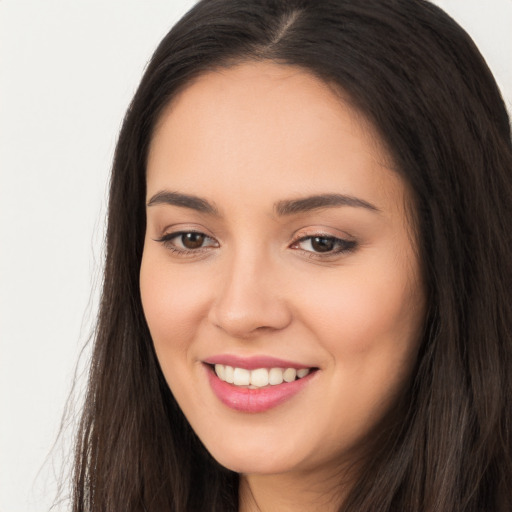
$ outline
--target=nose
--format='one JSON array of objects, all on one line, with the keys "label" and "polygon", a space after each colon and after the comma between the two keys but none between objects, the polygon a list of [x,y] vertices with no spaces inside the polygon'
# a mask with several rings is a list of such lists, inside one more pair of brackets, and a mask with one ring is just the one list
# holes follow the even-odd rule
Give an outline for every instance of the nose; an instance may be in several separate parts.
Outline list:
[{"label": "nose", "polygon": [[231,336],[238,338],[249,338],[261,333],[282,330],[290,324],[292,317],[290,308],[282,289],[279,285],[279,269],[267,259],[253,255],[246,257],[240,256],[225,263],[226,267],[219,277],[221,284],[211,305],[209,313],[209,321],[217,327]]}]

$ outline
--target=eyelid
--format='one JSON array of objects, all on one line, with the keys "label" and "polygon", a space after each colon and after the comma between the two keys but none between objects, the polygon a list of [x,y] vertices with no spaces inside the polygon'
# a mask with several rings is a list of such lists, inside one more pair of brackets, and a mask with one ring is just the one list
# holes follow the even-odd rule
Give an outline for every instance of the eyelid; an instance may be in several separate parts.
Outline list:
[{"label": "eyelid", "polygon": [[179,236],[180,234],[191,233],[195,233],[204,235],[204,236],[212,239],[216,239],[216,238],[207,227],[201,224],[182,222],[178,223],[168,224],[162,228],[158,228],[157,232],[162,233],[157,237],[156,241],[165,239],[169,239],[174,236]]},{"label": "eyelid", "polygon": [[311,226],[309,227],[304,227],[297,230],[293,235],[292,239],[292,244],[304,239],[316,237],[334,238],[340,240],[351,242],[357,242],[354,236],[347,232],[339,230],[340,229],[327,228],[319,226]]}]

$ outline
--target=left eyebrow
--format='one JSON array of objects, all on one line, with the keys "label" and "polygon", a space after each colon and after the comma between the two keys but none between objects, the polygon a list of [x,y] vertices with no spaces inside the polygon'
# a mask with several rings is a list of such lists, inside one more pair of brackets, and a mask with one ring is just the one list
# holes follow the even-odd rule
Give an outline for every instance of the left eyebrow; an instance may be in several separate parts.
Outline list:
[{"label": "left eyebrow", "polygon": [[351,196],[340,194],[320,194],[297,199],[283,200],[274,204],[274,209],[278,216],[284,216],[307,212],[313,210],[326,208],[347,206],[351,207],[364,208],[374,212],[381,212],[376,206],[364,200]]}]

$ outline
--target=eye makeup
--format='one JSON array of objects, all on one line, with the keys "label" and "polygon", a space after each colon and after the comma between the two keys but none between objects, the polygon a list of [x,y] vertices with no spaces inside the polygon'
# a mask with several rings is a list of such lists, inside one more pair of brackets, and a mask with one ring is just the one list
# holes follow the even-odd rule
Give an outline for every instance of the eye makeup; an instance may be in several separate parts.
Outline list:
[{"label": "eye makeup", "polygon": [[[324,259],[354,251],[357,246],[357,242],[353,240],[344,239],[325,233],[316,232],[295,239],[289,246],[290,249],[297,250],[311,258]],[[188,256],[201,254],[209,250],[219,248],[220,245],[218,241],[202,232],[194,230],[181,230],[165,234],[161,237],[155,240],[163,245],[166,249],[179,256]]]}]

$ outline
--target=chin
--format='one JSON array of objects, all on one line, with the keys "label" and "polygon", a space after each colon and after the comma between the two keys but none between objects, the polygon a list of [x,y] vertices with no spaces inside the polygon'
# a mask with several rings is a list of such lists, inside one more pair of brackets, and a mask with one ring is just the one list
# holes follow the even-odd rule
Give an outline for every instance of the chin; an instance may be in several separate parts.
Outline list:
[{"label": "chin", "polygon": [[268,445],[264,446],[247,445],[243,446],[236,444],[229,446],[219,446],[212,449],[207,448],[211,455],[219,464],[232,471],[243,474],[277,474],[289,472],[301,466],[301,461],[297,454],[293,454],[285,453]]},{"label": "chin", "polygon": [[262,460],[262,458],[256,458],[251,460],[242,458],[237,454],[233,454],[232,458],[230,454],[223,454],[223,456],[218,458],[214,457],[221,465],[230,470],[242,474],[269,474],[280,474],[289,472],[293,470],[294,466],[289,463],[277,460]]}]

